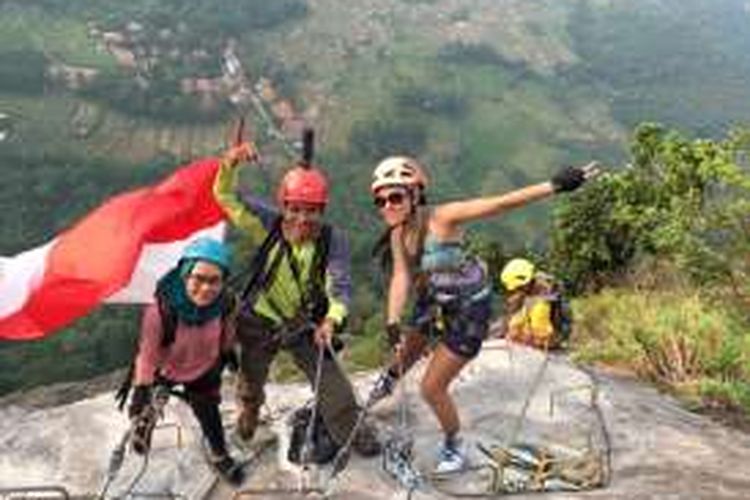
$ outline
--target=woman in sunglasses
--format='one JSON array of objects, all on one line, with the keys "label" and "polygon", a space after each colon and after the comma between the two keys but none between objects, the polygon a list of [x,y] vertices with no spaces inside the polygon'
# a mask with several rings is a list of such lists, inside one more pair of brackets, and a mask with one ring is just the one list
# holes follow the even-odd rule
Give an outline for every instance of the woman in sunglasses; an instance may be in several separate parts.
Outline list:
[{"label": "woman in sunglasses", "polygon": [[133,369],[134,390],[128,414],[134,423],[133,449],[142,455],[148,451],[155,417],[151,404],[153,388],[156,384],[168,387],[182,384],[186,401],[191,407],[209,446],[209,463],[220,476],[231,484],[238,485],[243,481],[243,472],[240,466],[227,452],[223,426],[219,410],[221,375],[225,360],[231,358],[235,339],[234,326],[231,320],[234,301],[224,290],[229,267],[229,251],[221,241],[205,237],[196,240],[187,247],[176,266],[159,280],[156,291],[156,303],[145,307],[138,350]]},{"label": "woman in sunglasses", "polygon": [[[431,339],[439,339],[431,354],[421,385],[422,395],[435,413],[444,434],[444,440],[440,448],[435,473],[460,472],[467,464],[459,439],[460,421],[455,404],[448,392],[450,384],[467,363],[477,355],[488,330],[491,313],[491,288],[485,264],[478,258],[462,249],[462,225],[467,222],[499,215],[560,192],[573,191],[598,173],[596,162],[580,167],[565,167],[549,181],[533,185],[504,194],[446,203],[431,207],[426,206],[425,192],[429,182],[424,169],[415,159],[407,157],[390,157],[381,162],[374,170],[371,189],[375,204],[388,229],[375,250],[385,249],[383,262],[390,272],[387,302],[387,333],[389,344],[394,348],[394,360],[387,372],[377,383],[371,397],[376,400],[389,395],[398,379],[420,357]],[[405,311],[411,290],[415,293],[413,310],[405,322]]]}]

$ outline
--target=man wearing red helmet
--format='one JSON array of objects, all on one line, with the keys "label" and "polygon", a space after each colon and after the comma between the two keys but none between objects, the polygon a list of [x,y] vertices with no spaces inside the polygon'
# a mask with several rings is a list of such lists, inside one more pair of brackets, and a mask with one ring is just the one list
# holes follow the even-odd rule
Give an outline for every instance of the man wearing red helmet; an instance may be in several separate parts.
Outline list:
[{"label": "man wearing red helmet", "polygon": [[[315,383],[319,349],[329,349],[334,330],[342,324],[347,314],[351,293],[348,244],[343,234],[323,222],[323,214],[328,202],[328,181],[318,168],[301,164],[293,167],[283,177],[277,193],[277,208],[249,194],[239,198],[237,188],[239,168],[235,168],[240,161],[256,159],[257,155],[252,145],[245,143],[233,148],[224,156],[214,184],[215,197],[233,224],[247,235],[257,250],[251,263],[250,277],[242,296],[243,304],[238,318],[237,335],[241,345],[241,375],[238,389],[241,411],[238,421],[238,434],[246,441],[251,441],[258,424],[259,410],[265,399],[264,387],[271,363],[280,349],[286,349],[311,383]],[[330,435],[339,446],[344,444],[354,428],[360,411],[350,383],[331,355],[323,356],[318,389],[319,413]],[[379,453],[380,447],[372,428],[366,425],[360,427],[351,444],[360,455],[371,456]]]}]

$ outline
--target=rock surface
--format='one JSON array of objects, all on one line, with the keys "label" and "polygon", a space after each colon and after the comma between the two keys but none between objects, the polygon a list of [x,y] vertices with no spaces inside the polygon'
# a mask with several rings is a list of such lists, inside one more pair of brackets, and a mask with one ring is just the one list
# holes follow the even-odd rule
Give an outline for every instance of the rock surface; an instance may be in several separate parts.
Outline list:
[{"label": "rock surface", "polygon": [[[462,417],[465,448],[475,466],[485,461],[475,444],[500,445],[515,441],[543,444],[558,450],[580,449],[590,442],[597,450],[605,444],[603,431],[591,406],[591,387],[598,387],[598,403],[611,439],[612,479],[608,487],[583,493],[548,493],[546,498],[741,499],[750,496],[750,436],[684,410],[676,401],[630,379],[601,374],[590,375],[561,356],[551,356],[543,371],[544,356],[535,350],[489,340],[480,356],[466,368],[452,388]],[[6,402],[0,410],[0,489],[41,485],[61,486],[74,495],[101,495],[112,451],[127,428],[127,419],[114,408],[111,392],[60,407],[36,408]],[[107,489],[107,496],[135,492],[135,497],[151,494],[171,494],[188,498],[231,498],[235,492],[217,481],[203,460],[198,429],[188,408],[174,399],[167,407],[166,418],[154,436],[154,450],[142,476],[133,484],[144,461],[128,452],[122,467]],[[248,478],[243,488],[298,487],[301,470],[284,460],[288,436],[286,418],[294,408],[310,397],[310,390],[303,384],[269,385],[266,413],[269,423],[264,432],[278,434],[280,441],[247,468]],[[430,473],[440,436],[434,417],[419,396],[418,383],[423,366],[417,366],[399,387],[395,395],[372,410],[384,438],[400,428],[400,409],[407,407],[407,433],[414,438],[414,466],[426,476]],[[356,499],[407,498],[407,491],[381,469],[381,459],[364,459],[355,455],[329,491],[331,498]],[[454,490],[478,491],[487,486],[487,476],[478,471],[441,484]],[[411,498],[449,498],[428,481],[412,494]],[[373,373],[355,376],[355,386],[363,399],[377,375]],[[225,386],[225,421],[230,428],[234,418],[231,384]],[[324,468],[307,474],[312,484],[323,484],[329,469]],[[303,498],[292,493],[284,495],[243,495],[239,498]],[[536,386],[523,421],[518,418],[532,386]]]}]

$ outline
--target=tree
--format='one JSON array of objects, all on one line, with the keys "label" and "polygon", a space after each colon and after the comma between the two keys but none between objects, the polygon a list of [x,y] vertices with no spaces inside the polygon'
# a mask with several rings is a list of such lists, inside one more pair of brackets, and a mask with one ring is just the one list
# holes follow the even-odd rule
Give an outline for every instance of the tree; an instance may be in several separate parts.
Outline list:
[{"label": "tree", "polygon": [[680,270],[701,284],[720,283],[733,285],[741,295],[750,296],[748,285],[750,245],[750,177],[747,166],[748,132],[733,132],[724,140],[689,139],[655,124],[644,124],[636,129],[631,149],[632,162],[618,173],[610,173],[583,191],[562,202],[555,213],[551,257],[559,272],[576,284],[578,289],[601,286],[618,274],[629,270],[642,255],[670,260]]}]

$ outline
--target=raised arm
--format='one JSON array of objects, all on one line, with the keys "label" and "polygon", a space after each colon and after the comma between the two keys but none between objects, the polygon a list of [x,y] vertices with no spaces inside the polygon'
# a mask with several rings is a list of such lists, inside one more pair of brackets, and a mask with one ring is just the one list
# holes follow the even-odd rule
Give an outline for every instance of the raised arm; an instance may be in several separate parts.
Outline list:
[{"label": "raised arm", "polygon": [[267,233],[262,220],[255,214],[251,212],[238,196],[237,189],[239,174],[238,164],[241,160],[253,158],[253,154],[249,148],[253,147],[246,143],[240,146],[230,149],[222,158],[213,186],[213,192],[215,198],[232,224],[249,236],[255,246],[261,244]]},{"label": "raised arm", "polygon": [[596,161],[581,167],[566,167],[554,176],[551,181],[540,183],[499,195],[446,203],[438,206],[434,209],[431,223],[438,233],[451,234],[456,230],[456,226],[469,221],[496,216],[535,201],[543,199],[558,192],[571,191],[577,188],[587,180],[599,174],[599,169]]}]

